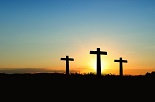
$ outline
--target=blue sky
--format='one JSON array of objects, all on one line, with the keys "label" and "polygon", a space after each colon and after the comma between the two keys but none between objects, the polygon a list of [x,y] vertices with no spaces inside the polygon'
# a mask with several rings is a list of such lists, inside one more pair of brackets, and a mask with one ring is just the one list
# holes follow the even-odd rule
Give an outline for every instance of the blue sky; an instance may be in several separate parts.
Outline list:
[{"label": "blue sky", "polygon": [[[94,50],[98,47],[109,52],[108,58],[110,64],[115,57],[117,59],[121,56],[125,58],[130,60],[128,65],[125,66],[129,68],[133,67],[146,69],[149,68],[155,68],[154,62],[155,58],[153,58],[155,50],[155,34],[154,36],[155,28],[155,1],[153,0],[1,0],[0,3],[0,46],[1,50],[0,51],[0,68],[5,68],[12,67],[16,68],[23,67],[32,67],[30,68],[39,67],[46,67],[50,68],[63,67],[65,62],[60,61],[60,57],[65,57],[67,54],[76,59],[73,66],[80,67],[84,67],[88,66],[81,62],[83,62],[90,58],[93,55],[89,55],[89,50]],[[116,67],[117,70],[117,65],[109,64],[109,67]],[[104,56],[105,60],[107,58]]]}]

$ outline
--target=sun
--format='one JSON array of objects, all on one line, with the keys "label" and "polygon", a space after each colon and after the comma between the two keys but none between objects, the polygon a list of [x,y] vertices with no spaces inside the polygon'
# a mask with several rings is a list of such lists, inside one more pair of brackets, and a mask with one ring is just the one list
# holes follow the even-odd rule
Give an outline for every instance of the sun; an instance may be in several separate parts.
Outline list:
[{"label": "sun", "polygon": [[[97,69],[97,63],[96,58],[92,58],[89,60],[89,64],[90,70],[91,72],[96,73]],[[102,60],[104,61],[101,61],[101,73],[104,73],[105,71],[106,65],[106,61]]]}]

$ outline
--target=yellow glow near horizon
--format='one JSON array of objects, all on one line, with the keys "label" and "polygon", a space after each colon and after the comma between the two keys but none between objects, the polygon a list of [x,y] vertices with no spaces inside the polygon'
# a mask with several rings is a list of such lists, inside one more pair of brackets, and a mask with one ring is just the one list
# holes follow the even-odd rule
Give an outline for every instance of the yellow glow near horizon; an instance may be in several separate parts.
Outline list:
[{"label": "yellow glow near horizon", "polygon": [[[95,59],[93,56],[88,62],[88,64],[90,68],[93,73],[96,73],[97,67],[97,63],[96,59],[97,60],[95,55]],[[108,62],[105,60],[102,61],[101,59],[101,73],[105,73],[107,68],[108,68]]]},{"label": "yellow glow near horizon", "polygon": [[93,72],[96,72],[96,59],[91,59],[89,62],[90,68],[91,68]]}]

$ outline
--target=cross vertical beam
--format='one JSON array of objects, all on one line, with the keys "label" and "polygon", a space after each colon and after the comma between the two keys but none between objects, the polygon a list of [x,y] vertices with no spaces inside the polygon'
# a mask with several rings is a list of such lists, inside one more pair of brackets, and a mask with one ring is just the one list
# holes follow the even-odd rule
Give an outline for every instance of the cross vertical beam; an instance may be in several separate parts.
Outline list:
[{"label": "cross vertical beam", "polygon": [[90,54],[97,54],[97,76],[101,76],[101,59],[100,55],[107,55],[107,52],[101,51],[100,52],[100,48],[97,48],[97,51],[90,51]]},{"label": "cross vertical beam", "polygon": [[66,75],[69,75],[69,61],[74,61],[74,59],[73,58],[69,58],[69,56],[66,56],[66,58],[61,58],[61,60],[66,60]]},{"label": "cross vertical beam", "polygon": [[119,60],[114,60],[114,62],[119,62],[120,63],[119,67],[120,65],[119,72],[120,76],[123,76],[123,62],[126,63],[127,63],[127,60],[122,60],[122,58],[121,56]]}]

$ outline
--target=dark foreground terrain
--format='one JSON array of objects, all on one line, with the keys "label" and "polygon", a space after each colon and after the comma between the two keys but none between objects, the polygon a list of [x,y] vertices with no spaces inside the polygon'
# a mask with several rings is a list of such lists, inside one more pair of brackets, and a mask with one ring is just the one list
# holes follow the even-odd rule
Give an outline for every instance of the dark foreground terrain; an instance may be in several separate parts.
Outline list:
[{"label": "dark foreground terrain", "polygon": [[[95,76],[97,75],[89,74],[84,75],[78,74],[72,74],[68,76],[64,74],[56,73],[40,73],[36,74],[0,74],[0,82],[1,94],[4,96],[8,96],[14,95],[23,97],[26,99],[32,97],[32,98],[36,97],[37,99],[43,97],[51,98],[53,99],[55,98],[58,100],[64,99],[71,100],[70,98],[72,98],[75,100],[83,100],[81,99],[93,100],[95,96],[95,101],[103,99],[105,99],[108,97],[112,97],[107,99],[111,100],[116,99],[120,100],[124,100],[120,98],[123,97],[127,100],[129,100],[133,101],[133,100],[138,98],[140,100],[144,98],[153,97],[153,96],[155,92],[155,76],[153,75],[133,76],[124,76],[122,77],[114,75],[107,75],[99,77]],[[57,99],[56,97],[60,96]]]},{"label": "dark foreground terrain", "polygon": [[146,85],[144,86],[150,85],[150,88],[155,82],[155,75],[142,75],[132,76],[130,75],[121,77],[117,75],[103,75],[99,77],[93,74],[84,74],[86,75],[78,74],[71,74],[67,76],[66,74],[56,73],[41,73],[31,74],[27,73],[23,74],[5,74],[1,73],[0,76],[1,85],[17,85],[19,84],[32,85],[32,86],[36,84],[37,85],[43,85],[44,87],[45,83],[47,86],[51,86],[55,85],[58,86],[62,86],[64,85],[69,86],[73,84],[81,86],[85,86],[85,85],[97,87],[102,86],[112,86],[110,85],[114,86],[129,85],[139,85],[141,86]]}]

